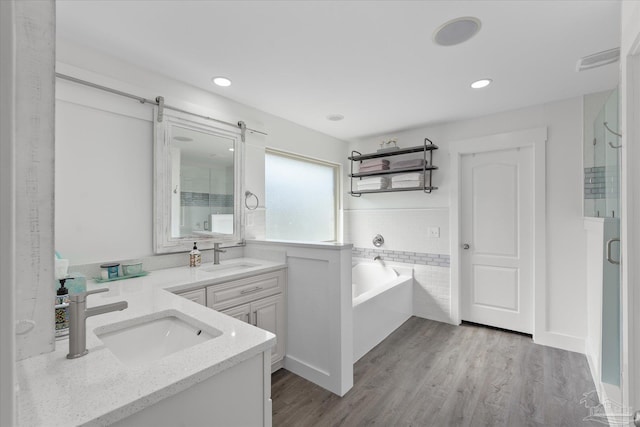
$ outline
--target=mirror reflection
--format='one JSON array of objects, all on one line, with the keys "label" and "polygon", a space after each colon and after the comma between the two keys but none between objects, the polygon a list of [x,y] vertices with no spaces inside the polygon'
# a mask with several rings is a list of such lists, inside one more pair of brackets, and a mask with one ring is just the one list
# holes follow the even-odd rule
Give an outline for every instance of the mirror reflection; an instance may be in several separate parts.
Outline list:
[{"label": "mirror reflection", "polygon": [[170,130],[171,184],[172,191],[171,216],[171,238],[177,238],[195,236],[213,236],[221,234],[229,235],[234,233],[234,140],[229,138],[175,125],[172,125]]}]

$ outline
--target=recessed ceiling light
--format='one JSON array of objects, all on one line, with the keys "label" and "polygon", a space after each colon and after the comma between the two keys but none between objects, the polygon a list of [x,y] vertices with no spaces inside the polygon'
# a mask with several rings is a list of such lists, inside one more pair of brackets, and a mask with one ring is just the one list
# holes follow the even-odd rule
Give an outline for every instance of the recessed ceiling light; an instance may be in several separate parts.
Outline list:
[{"label": "recessed ceiling light", "polygon": [[433,34],[433,39],[436,44],[443,46],[450,46],[462,43],[468,40],[478,33],[481,27],[481,22],[478,18],[472,17],[461,17],[449,21],[440,26]]},{"label": "recessed ceiling light", "polygon": [[230,148],[227,150],[233,152],[234,150],[234,148]]},{"label": "recessed ceiling light", "polygon": [[477,81],[476,81],[471,84],[471,87],[475,89],[480,89],[488,86],[492,83],[492,79],[482,79]]},{"label": "recessed ceiling light", "polygon": [[175,136],[173,139],[178,141],[185,142],[193,141],[193,139],[188,137],[182,136]]},{"label": "recessed ceiling light", "polygon": [[227,87],[231,85],[231,80],[225,77],[218,76],[220,77],[215,77],[212,79],[213,83],[219,86],[223,87]]},{"label": "recessed ceiling light", "polygon": [[340,121],[344,119],[344,116],[340,114],[332,114],[327,116],[327,119],[331,121]]}]

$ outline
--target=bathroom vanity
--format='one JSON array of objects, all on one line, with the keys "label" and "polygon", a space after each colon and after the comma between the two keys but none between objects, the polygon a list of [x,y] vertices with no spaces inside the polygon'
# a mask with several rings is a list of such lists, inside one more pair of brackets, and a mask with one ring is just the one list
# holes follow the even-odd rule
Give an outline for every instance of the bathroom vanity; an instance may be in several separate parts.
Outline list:
[{"label": "bathroom vanity", "polygon": [[[282,360],[274,334],[249,324],[257,324],[277,331],[284,326],[285,264],[245,258],[197,268],[180,267],[154,271],[149,276],[108,283],[109,292],[93,295],[87,300],[90,307],[125,300],[129,306],[126,310],[87,318],[87,355],[73,360],[67,360],[68,340],[56,342],[56,351],[18,362],[18,406],[21,425],[116,425],[121,426],[152,425],[271,426],[270,378],[272,363]],[[179,339],[168,344],[162,341],[172,334],[178,334]],[[88,290],[97,289],[106,285],[88,282]],[[172,328],[171,334],[164,334],[162,328]],[[230,315],[222,314],[218,309],[227,311]]]},{"label": "bathroom vanity", "polygon": [[179,295],[197,303],[211,308],[250,324],[273,333],[277,336],[277,343],[272,349],[271,362],[273,371],[282,367],[285,354],[286,332],[286,306],[285,302],[286,276],[284,268],[266,273],[215,284],[177,293]]}]

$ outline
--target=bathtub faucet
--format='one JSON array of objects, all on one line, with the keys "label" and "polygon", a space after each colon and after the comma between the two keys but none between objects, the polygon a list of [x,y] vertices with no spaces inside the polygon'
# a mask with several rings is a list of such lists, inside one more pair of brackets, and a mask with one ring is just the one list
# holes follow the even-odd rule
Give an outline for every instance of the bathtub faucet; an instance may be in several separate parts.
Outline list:
[{"label": "bathtub faucet", "polygon": [[374,259],[374,261],[382,261],[382,260],[381,256],[375,256]]}]

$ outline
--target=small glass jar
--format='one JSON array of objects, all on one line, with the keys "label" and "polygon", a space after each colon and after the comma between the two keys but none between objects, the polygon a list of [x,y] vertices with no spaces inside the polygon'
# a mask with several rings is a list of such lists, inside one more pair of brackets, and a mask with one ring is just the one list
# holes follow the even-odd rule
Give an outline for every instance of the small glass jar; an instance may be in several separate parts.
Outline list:
[{"label": "small glass jar", "polygon": [[101,270],[101,275],[102,279],[107,280],[117,278],[119,277],[119,268],[120,264],[118,263],[110,263],[106,264],[103,264],[100,266]]}]

